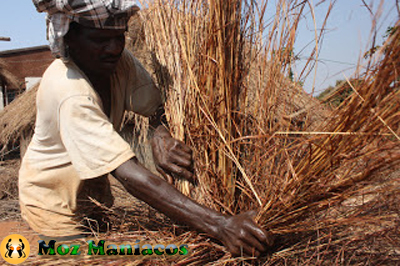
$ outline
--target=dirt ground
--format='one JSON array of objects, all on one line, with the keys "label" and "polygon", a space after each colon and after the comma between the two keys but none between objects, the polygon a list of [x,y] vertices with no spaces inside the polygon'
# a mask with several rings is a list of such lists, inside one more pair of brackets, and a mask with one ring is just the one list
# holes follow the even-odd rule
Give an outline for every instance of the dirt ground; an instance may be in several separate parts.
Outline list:
[{"label": "dirt ground", "polygon": [[0,161],[0,221],[9,220],[13,220],[18,219],[19,215],[18,192],[17,182],[18,178],[18,172],[20,165],[20,159],[15,158],[2,161]]},{"label": "dirt ground", "polygon": [[29,226],[21,219],[20,215],[18,199],[18,187],[17,189],[18,172],[20,165],[20,159],[16,158],[7,160],[0,161],[0,240],[11,234],[18,234],[22,235],[27,239],[29,243],[35,243],[39,238],[37,234],[29,228]]}]

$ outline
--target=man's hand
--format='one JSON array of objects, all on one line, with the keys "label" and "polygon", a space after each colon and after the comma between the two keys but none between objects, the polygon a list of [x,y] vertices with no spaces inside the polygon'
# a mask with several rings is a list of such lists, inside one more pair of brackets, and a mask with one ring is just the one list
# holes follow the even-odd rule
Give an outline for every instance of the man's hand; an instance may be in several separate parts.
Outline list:
[{"label": "man's hand", "polygon": [[219,227],[216,237],[223,242],[224,245],[234,257],[245,256],[258,257],[267,251],[273,244],[273,240],[272,235],[258,226],[253,219],[256,214],[255,210],[237,215],[226,217],[226,220]]},{"label": "man's hand", "polygon": [[153,155],[157,170],[160,172],[168,183],[173,184],[173,180],[172,176],[176,175],[180,177],[184,178],[191,182],[195,182],[194,172],[193,167],[192,150],[184,143],[180,141],[173,138],[168,131],[163,125],[159,125],[156,129],[152,138],[151,143]]}]

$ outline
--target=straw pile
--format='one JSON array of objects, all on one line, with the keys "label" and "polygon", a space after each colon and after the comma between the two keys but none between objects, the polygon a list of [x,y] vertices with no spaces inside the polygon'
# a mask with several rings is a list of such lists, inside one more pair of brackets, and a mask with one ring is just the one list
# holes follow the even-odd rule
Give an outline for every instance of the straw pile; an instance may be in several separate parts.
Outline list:
[{"label": "straw pile", "polygon": [[[330,114],[286,78],[292,65],[291,52],[299,22],[308,5],[307,1],[277,1],[275,17],[268,26],[264,27],[266,1],[253,2],[208,0],[204,1],[147,1],[148,10],[144,11],[146,40],[153,52],[158,84],[165,92],[167,117],[173,135],[189,144],[194,150],[199,185],[195,188],[181,180],[177,185],[182,191],[208,206],[223,212],[233,214],[255,208],[260,210],[257,221],[277,235],[276,250],[269,256],[257,262],[267,264],[329,264],[397,264],[400,260],[398,175],[393,173],[400,160],[399,56],[400,51],[398,30],[370,63],[361,83],[350,84],[355,92]],[[202,265],[210,261],[217,265],[236,264],[241,260],[232,260],[224,249],[207,242],[188,259],[180,262]],[[302,99],[303,104],[300,108],[298,99]],[[318,51],[317,44],[314,53]]]}]

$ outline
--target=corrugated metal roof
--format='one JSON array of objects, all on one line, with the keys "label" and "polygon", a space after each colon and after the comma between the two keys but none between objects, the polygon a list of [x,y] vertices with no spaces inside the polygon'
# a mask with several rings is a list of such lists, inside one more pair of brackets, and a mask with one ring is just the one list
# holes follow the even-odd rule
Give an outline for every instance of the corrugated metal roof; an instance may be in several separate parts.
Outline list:
[{"label": "corrugated metal roof", "polygon": [[0,56],[4,56],[16,54],[21,53],[25,53],[33,51],[44,50],[50,50],[49,46],[47,45],[42,45],[40,46],[36,46],[23,48],[8,50],[0,51]]}]

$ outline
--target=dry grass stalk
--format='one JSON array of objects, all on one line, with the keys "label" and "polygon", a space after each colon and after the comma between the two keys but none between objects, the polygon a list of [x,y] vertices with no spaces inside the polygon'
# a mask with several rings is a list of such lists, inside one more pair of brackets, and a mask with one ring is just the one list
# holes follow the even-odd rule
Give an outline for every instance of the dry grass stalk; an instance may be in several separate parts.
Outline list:
[{"label": "dry grass stalk", "polygon": [[[320,263],[329,258],[348,258],[347,254],[337,251],[344,247],[352,249],[354,243],[368,240],[368,236],[343,232],[343,228],[351,224],[361,229],[372,221],[368,208],[376,210],[374,220],[390,224],[385,232],[376,229],[372,235],[378,239],[386,233],[393,237],[393,222],[396,216],[392,211],[378,215],[378,210],[387,205],[398,206],[395,200],[396,183],[384,178],[382,182],[391,193],[384,203],[378,200],[380,192],[372,189],[377,173],[399,162],[399,120],[398,61],[400,48],[393,38],[386,45],[384,55],[365,76],[363,83],[354,88],[359,93],[350,97],[322,124],[313,112],[321,110],[326,114],[319,117],[325,119],[329,114],[310,97],[299,97],[302,89],[290,84],[283,73],[288,73],[292,62],[291,53],[299,22],[309,3],[297,1],[277,1],[276,14],[266,33],[263,25],[267,1],[245,3],[241,1],[211,1],[182,1],[148,1],[149,10],[145,13],[147,42],[154,51],[157,63],[167,71],[157,80],[167,95],[167,113],[172,132],[192,146],[195,153],[200,184],[194,196],[202,203],[224,212],[235,213],[263,205],[257,221],[279,235],[280,248],[266,263],[278,263],[286,260],[294,262],[299,254],[303,254],[298,263]],[[361,203],[345,210],[340,206],[360,194],[374,198],[367,204]],[[297,97],[306,102],[303,109],[289,102]],[[315,59],[323,31],[319,31],[316,38]],[[219,258],[218,263],[228,263],[225,259]],[[382,258],[384,251],[373,256]],[[337,209],[337,217],[330,215]]]},{"label": "dry grass stalk", "polygon": [[[250,189],[250,193],[261,203],[258,193],[253,186],[253,182],[243,166],[243,145],[238,139],[248,135],[266,135],[264,129],[271,128],[278,116],[284,116],[286,121],[277,124],[285,124],[285,130],[294,123],[293,114],[301,110],[292,108],[294,104],[286,105],[291,97],[302,93],[299,88],[289,84],[282,74],[290,62],[290,55],[294,42],[294,37],[301,14],[306,4],[302,3],[282,1],[277,7],[277,11],[267,44],[263,44],[263,19],[266,2],[261,7],[261,13],[256,17],[254,6],[242,5],[242,1],[216,1],[189,3],[182,1],[175,5],[171,3],[153,3],[148,10],[146,39],[156,54],[157,63],[168,69],[168,74],[157,80],[166,92],[168,118],[172,131],[176,137],[183,139],[185,133],[186,141],[194,146],[201,161],[207,168],[201,178],[212,178],[202,183],[210,184],[219,179],[225,200],[221,202],[230,209],[242,192],[234,185],[238,179],[243,180]],[[250,123],[261,120],[263,124],[249,131]],[[289,87],[282,90],[290,96],[283,100],[280,86]],[[267,58],[273,58],[273,63],[267,63]],[[304,97],[308,102],[312,102],[311,97]],[[304,108],[308,113],[311,108]],[[213,190],[209,187],[202,189]],[[291,12],[297,14],[292,17]],[[278,49],[283,46],[287,49]]]}]

